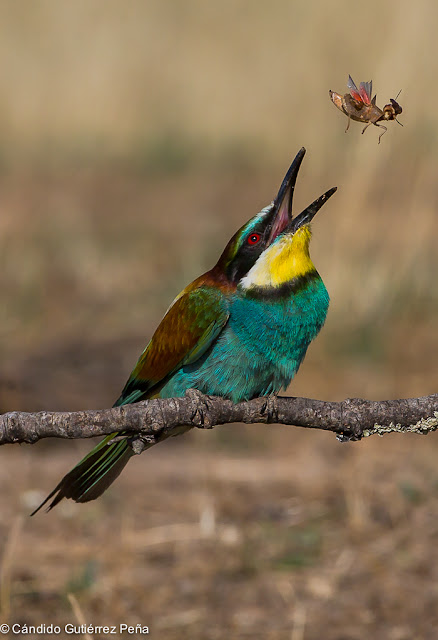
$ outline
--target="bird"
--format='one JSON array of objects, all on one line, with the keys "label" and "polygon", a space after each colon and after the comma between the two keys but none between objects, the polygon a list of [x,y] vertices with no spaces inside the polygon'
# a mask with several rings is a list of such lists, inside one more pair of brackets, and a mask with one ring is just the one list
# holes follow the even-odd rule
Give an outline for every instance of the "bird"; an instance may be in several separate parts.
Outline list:
[{"label": "bird", "polygon": [[[147,399],[181,397],[191,390],[210,396],[220,396],[236,403],[274,394],[287,387],[298,370],[310,343],[317,336],[325,321],[329,304],[328,292],[310,257],[311,220],[337,189],[332,187],[294,218],[292,214],[292,204],[297,176],[306,151],[303,146],[297,153],[283,180],[275,199],[239,229],[229,241],[215,266],[188,285],[173,301],[139,359],[114,406],[118,407]],[[65,498],[84,503],[98,498],[114,481],[134,454],[128,430],[107,436],[68,473],[63,478],[32,515],[49,502],[47,512]],[[176,435],[191,427],[181,427],[164,436]]]}]

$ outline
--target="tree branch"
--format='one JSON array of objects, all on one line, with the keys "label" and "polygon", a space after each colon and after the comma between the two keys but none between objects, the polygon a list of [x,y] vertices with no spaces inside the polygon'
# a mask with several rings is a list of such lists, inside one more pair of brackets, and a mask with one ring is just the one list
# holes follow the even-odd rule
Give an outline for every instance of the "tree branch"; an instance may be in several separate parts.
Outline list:
[{"label": "tree branch", "polygon": [[438,429],[438,394],[416,398],[385,401],[371,401],[360,399],[347,399],[341,402],[327,402],[304,398],[273,397],[259,398],[237,404],[223,398],[207,396],[191,389],[184,398],[155,399],[111,409],[73,412],[43,412],[35,413],[13,412],[0,415],[0,445],[10,443],[33,443],[47,437],[73,439],[107,435],[111,433],[129,430],[132,435],[132,444],[134,451],[140,453],[146,443],[157,441],[177,426],[211,428],[216,425],[238,422],[292,425],[335,432],[340,440],[359,440],[363,437],[392,432],[411,432],[425,434]]}]

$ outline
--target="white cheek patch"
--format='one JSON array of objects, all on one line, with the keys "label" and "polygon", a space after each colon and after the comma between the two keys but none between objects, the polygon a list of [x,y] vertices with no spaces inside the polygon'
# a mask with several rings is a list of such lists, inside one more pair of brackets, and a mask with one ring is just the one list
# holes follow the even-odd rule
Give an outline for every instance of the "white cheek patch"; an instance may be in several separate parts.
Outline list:
[{"label": "white cheek patch", "polygon": [[261,254],[256,262],[244,278],[242,278],[239,284],[244,290],[252,287],[278,287],[291,281],[297,277],[303,276],[315,269],[309,254],[309,247],[311,232],[309,225],[305,225],[292,234],[291,233],[281,236]]},{"label": "white cheek patch", "polygon": [[285,250],[287,245],[291,244],[292,236],[285,236],[276,242],[263,252],[245,277],[240,282],[240,286],[245,289],[249,288],[252,286],[276,286],[274,281],[275,277],[273,270],[273,263],[278,259]]}]

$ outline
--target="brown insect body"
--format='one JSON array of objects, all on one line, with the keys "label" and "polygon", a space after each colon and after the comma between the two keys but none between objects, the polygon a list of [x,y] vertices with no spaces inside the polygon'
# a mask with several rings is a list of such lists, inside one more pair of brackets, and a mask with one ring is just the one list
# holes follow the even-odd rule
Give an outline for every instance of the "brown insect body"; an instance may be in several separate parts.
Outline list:
[{"label": "brown insect body", "polygon": [[343,96],[333,91],[329,91],[330,98],[337,108],[341,110],[348,118],[348,123],[345,131],[348,131],[351,119],[360,122],[365,123],[362,133],[372,124],[384,129],[379,138],[379,143],[382,136],[388,129],[380,122],[385,121],[395,120],[402,126],[396,116],[402,113],[402,108],[394,99],[390,99],[390,104],[385,105],[382,111],[376,104],[376,95],[371,100],[372,88],[372,81],[360,84],[359,90],[349,75],[348,87],[351,91]]}]

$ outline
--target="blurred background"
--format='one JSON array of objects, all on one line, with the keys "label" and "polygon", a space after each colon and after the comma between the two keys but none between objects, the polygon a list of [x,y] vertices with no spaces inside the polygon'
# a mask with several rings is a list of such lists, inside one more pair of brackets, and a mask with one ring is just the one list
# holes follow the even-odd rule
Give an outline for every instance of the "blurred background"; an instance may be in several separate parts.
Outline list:
[{"label": "blurred background", "polygon": [[[409,397],[437,392],[438,319],[438,126],[436,77],[438,72],[437,5],[433,0],[370,2],[359,15],[351,1],[261,1],[101,0],[12,2],[0,2],[0,340],[0,411],[70,410],[111,406],[171,300],[188,282],[213,265],[233,232],[272,199],[297,149],[307,147],[295,199],[296,212],[334,184],[340,189],[315,222],[312,255],[332,297],[326,327],[311,348],[289,393],[325,399]],[[28,519],[29,513],[91,446],[90,442],[49,442],[0,449],[0,620],[24,624],[76,623],[82,613],[88,624],[148,624],[153,638],[178,639],[266,638],[299,640],[418,639],[435,637],[438,620],[438,498],[437,438],[404,435],[340,445],[333,435],[285,427],[232,425],[171,440],[132,462],[115,485],[99,501],[83,506],[63,502],[55,511]],[[344,94],[349,73],[357,83],[372,79],[380,108],[400,91],[403,129],[392,122],[378,146],[379,130],[352,122],[346,135],[347,119],[329,102],[328,89]]]}]

